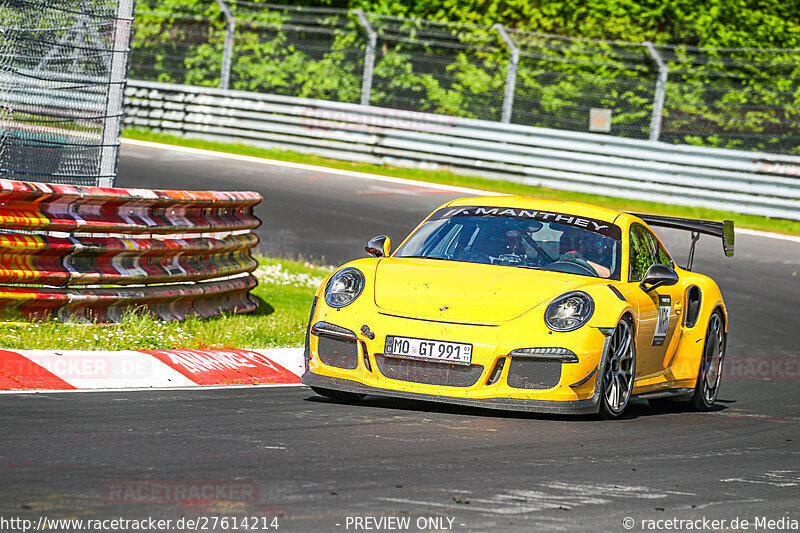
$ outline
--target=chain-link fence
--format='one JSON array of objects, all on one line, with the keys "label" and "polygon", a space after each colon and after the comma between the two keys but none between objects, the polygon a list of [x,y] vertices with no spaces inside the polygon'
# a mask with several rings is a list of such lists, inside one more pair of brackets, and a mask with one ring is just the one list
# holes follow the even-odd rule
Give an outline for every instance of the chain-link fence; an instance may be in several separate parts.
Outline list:
[{"label": "chain-link fence", "polygon": [[497,121],[501,120],[509,55],[498,31],[491,27],[446,24],[373,15],[367,17],[377,36],[377,52],[370,104],[380,106]]},{"label": "chain-link fence", "polygon": [[135,79],[217,87],[339,101],[576,131],[597,131],[631,138],[796,154],[800,154],[800,50],[728,50],[577,39],[512,30],[499,26],[453,24],[397,18],[356,11],[210,0],[167,12],[157,0],[141,0],[130,76]]},{"label": "chain-link fence", "polygon": [[119,134],[122,114],[122,103],[133,15],[133,0],[0,0],[0,178],[73,184],[111,186],[116,176]]},{"label": "chain-link fence", "polygon": [[669,66],[669,80],[666,84],[662,140],[675,143],[706,144],[727,148],[754,149],[771,152],[800,154],[800,50],[703,49],[692,47],[658,46],[658,51]]},{"label": "chain-link fence", "polygon": [[530,125],[577,131],[588,131],[590,124],[591,109],[610,110],[610,120],[605,124],[598,124],[595,130],[632,138],[645,139],[649,138],[654,97],[656,93],[657,68],[646,47],[640,44],[588,41],[517,31],[510,33],[520,49],[520,64],[512,122]]},{"label": "chain-link fence", "polygon": [[294,8],[289,5],[274,9],[246,2],[219,4],[212,1],[206,5],[166,12],[160,7],[158,2],[144,0],[140,5],[137,17],[130,75],[132,79],[214,87],[350,102],[360,102],[366,39],[361,32],[356,18],[346,11],[329,9]]}]

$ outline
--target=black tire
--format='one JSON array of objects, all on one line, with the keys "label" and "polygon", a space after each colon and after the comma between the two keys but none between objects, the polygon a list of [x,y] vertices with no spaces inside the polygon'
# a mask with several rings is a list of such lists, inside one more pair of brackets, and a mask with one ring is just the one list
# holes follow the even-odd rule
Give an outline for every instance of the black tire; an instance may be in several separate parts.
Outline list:
[{"label": "black tire", "polygon": [[347,392],[312,386],[311,389],[319,395],[330,398],[350,403],[358,402],[366,396],[365,394]]},{"label": "black tire", "polygon": [[621,417],[627,407],[631,397],[635,376],[636,361],[635,334],[632,321],[627,315],[622,318],[612,334],[609,344],[608,351],[602,372],[597,377],[602,380],[600,397],[599,416],[603,419],[616,419]]},{"label": "black tire", "polygon": [[689,402],[689,408],[694,411],[709,411],[716,400],[719,390],[726,345],[726,337],[724,321],[721,311],[717,309],[712,314],[709,320],[695,390]]}]

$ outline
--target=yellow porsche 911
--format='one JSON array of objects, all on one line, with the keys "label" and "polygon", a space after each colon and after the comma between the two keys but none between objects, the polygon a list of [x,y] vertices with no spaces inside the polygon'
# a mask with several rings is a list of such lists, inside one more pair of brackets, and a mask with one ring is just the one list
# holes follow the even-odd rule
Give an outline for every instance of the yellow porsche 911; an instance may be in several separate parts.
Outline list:
[{"label": "yellow porsche 911", "polygon": [[[372,257],[348,262],[326,278],[315,296],[307,336],[303,382],[320,395],[354,401],[370,394],[516,410],[567,413],[598,413],[605,418],[620,417],[632,398],[684,400],[695,410],[708,410],[717,398],[726,343],[727,313],[718,285],[709,277],[690,271],[694,248],[700,233],[721,237],[725,254],[733,255],[734,234],[731,221],[722,223],[627,213],[586,204],[503,196],[458,199],[442,206],[421,223],[393,253],[387,236],[374,237],[365,248]],[[687,268],[677,266],[649,225],[691,230],[692,242]]]}]

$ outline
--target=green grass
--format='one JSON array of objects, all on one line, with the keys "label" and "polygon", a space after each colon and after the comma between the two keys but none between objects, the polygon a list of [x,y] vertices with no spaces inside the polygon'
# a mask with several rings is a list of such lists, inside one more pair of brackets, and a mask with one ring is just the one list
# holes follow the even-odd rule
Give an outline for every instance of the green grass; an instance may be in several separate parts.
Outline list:
[{"label": "green grass", "polygon": [[713,220],[733,219],[737,228],[749,228],[788,234],[800,235],[800,222],[696,207],[678,206],[646,201],[632,200],[528,186],[518,183],[457,174],[447,171],[435,171],[394,167],[343,161],[289,151],[259,148],[242,144],[219,143],[136,129],[127,129],[122,135],[127,138],[198,148],[217,151],[321,166],[457,186],[546,199],[569,201],[580,201],[628,211]]},{"label": "green grass", "polygon": [[228,314],[208,319],[191,318],[183,322],[166,322],[147,316],[129,314],[119,325],[82,325],[66,324],[55,321],[27,322],[0,322],[0,348],[13,349],[112,350],[136,350],[186,348],[258,348],[299,346],[303,344],[311,304],[315,290],[331,269],[289,260],[259,258],[260,267],[255,272],[260,284],[251,293],[259,299],[259,307],[254,313],[243,315]]}]

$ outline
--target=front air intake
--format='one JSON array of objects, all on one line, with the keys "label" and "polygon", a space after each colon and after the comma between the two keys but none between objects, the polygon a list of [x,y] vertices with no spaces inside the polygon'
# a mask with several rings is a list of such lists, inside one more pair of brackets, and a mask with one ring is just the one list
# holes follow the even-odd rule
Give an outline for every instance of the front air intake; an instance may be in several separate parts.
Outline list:
[{"label": "front air intake", "polygon": [[344,369],[356,369],[358,365],[358,346],[356,341],[351,341],[324,336],[320,336],[318,346],[319,358],[324,364]]},{"label": "front air intake", "polygon": [[507,380],[508,385],[513,388],[523,389],[542,390],[550,389],[554,387],[559,383],[561,376],[561,371],[562,361],[555,359],[545,359],[512,357]]},{"label": "front air intake", "polygon": [[376,354],[375,359],[378,369],[383,376],[392,379],[417,383],[432,385],[458,387],[469,387],[475,385],[483,373],[484,367],[480,365],[460,365],[445,363],[421,361],[388,357],[382,354]]}]

